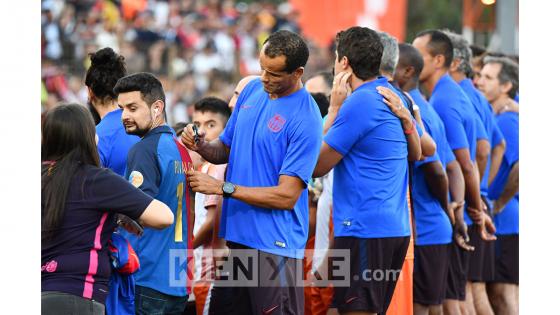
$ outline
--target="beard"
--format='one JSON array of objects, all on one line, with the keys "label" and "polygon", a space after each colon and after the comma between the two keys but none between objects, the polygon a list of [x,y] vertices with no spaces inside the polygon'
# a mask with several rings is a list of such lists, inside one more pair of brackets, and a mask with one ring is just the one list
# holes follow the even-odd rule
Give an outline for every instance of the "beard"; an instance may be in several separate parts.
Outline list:
[{"label": "beard", "polygon": [[134,135],[138,136],[142,138],[143,137],[151,130],[150,126],[152,125],[150,124],[143,128],[139,127],[138,124],[134,123],[130,123],[126,124],[123,123],[123,127],[125,128],[125,132],[130,135]]}]

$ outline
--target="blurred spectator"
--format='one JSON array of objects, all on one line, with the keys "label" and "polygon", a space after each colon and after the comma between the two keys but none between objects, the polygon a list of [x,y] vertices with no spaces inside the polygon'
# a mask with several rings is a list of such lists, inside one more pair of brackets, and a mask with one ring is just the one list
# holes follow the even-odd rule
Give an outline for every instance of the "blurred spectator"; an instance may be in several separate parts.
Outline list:
[{"label": "blurred spectator", "polygon": [[[210,0],[42,0],[42,83],[46,92],[41,101],[43,111],[61,101],[85,103],[86,97],[84,87],[80,85],[90,64],[87,55],[107,46],[125,57],[129,74],[144,71],[152,72],[164,83],[169,104],[167,112],[170,123],[191,121],[193,102],[204,96],[215,96],[227,101],[232,97],[235,84],[241,78],[249,75],[260,74],[259,53],[263,42],[274,30],[285,29],[300,33],[298,22],[299,16],[288,2],[278,4],[256,1]],[[311,52],[305,73],[312,73],[329,70],[333,56],[331,48],[320,48],[310,40],[308,44]]]}]

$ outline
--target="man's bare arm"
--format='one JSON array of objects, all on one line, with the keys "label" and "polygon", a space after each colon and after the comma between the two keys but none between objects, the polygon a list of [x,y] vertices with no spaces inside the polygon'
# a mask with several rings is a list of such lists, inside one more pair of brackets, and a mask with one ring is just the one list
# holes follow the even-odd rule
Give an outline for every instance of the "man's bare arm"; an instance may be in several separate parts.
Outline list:
[{"label": "man's bare arm", "polygon": [[500,166],[502,162],[506,147],[506,143],[503,139],[502,142],[494,147],[491,152],[491,164],[489,173],[488,184],[490,186],[498,172]]},{"label": "man's bare arm", "polygon": [[434,161],[429,163],[423,164],[421,167],[425,174],[425,179],[428,187],[433,196],[437,198],[441,205],[444,210],[448,210],[448,178],[440,161]]},{"label": "man's bare arm", "polygon": [[342,155],[328,145],[327,143],[323,142],[320,151],[319,158],[314,170],[312,177],[321,177],[326,175],[343,157]]},{"label": "man's bare arm", "polygon": [[[247,187],[233,184],[235,185],[235,190],[231,197],[252,205],[263,208],[286,210],[293,209],[303,190],[307,184],[302,181],[299,177],[284,175],[280,175],[278,185],[269,187]],[[224,181],[216,179],[204,173],[192,170],[189,170],[187,173],[190,186],[193,191],[208,194],[223,195],[223,188]]]},{"label": "man's bare arm", "polygon": [[211,163],[216,165],[223,164],[228,162],[230,149],[218,138],[217,138],[210,142],[204,141],[205,133],[203,132],[199,132],[198,137],[198,141],[195,141],[195,133],[193,129],[194,124],[188,124],[184,129],[181,135],[181,140],[184,145],[189,149],[195,151],[203,157],[207,161]]},{"label": "man's bare arm", "polygon": [[490,154],[490,142],[486,139],[480,139],[477,141],[476,152],[476,161],[478,168],[479,174],[479,178],[482,179],[484,175]]},{"label": "man's bare arm", "polygon": [[509,174],[505,187],[502,193],[494,203],[494,212],[497,213],[501,212],[505,206],[519,191],[519,162],[516,162],[512,167]]},{"label": "man's bare arm", "polygon": [[[480,183],[478,175],[476,172],[477,169],[470,159],[469,151],[466,147],[462,149],[453,150],[455,154],[457,161],[461,168],[463,175],[465,183],[465,200],[467,205],[478,212],[482,212],[482,202],[480,196]],[[479,220],[478,213],[469,213],[469,216],[471,216],[475,222]]]}]

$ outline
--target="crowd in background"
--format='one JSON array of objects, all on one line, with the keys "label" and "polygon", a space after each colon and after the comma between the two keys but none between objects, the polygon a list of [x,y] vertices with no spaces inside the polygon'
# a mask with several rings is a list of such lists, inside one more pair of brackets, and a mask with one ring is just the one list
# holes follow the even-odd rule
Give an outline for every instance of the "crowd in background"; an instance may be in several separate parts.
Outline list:
[{"label": "crowd in background", "polygon": [[[247,75],[260,73],[258,55],[264,41],[274,31],[284,29],[299,33],[298,14],[287,2],[278,5],[265,2],[244,3],[231,0],[168,0],[164,1],[146,0],[133,1],[121,0],[42,0],[41,60],[42,86],[41,103],[44,111],[62,102],[87,103],[87,91],[83,83],[86,69],[89,65],[88,54],[108,46],[125,57],[128,74],[144,71],[153,73],[161,80],[166,90],[168,122],[172,124],[191,121],[194,102],[204,96],[215,96],[229,101],[238,80]],[[306,76],[330,68],[333,57],[331,47],[319,47],[309,40],[310,58],[306,68]]]}]

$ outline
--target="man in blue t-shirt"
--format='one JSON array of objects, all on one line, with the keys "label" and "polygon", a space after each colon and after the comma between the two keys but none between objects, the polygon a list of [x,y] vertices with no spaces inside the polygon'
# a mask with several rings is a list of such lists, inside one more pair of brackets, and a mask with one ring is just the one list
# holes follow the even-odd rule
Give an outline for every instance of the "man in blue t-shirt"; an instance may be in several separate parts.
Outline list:
[{"label": "man in blue t-shirt", "polygon": [[126,75],[126,71],[124,57],[117,54],[110,48],[107,47],[90,54],[91,65],[86,72],[85,84],[88,90],[88,105],[94,117],[98,118],[96,128],[97,140],[97,145],[100,158],[101,166],[111,169],[117,174],[124,176],[128,151],[132,146],[140,140],[137,136],[131,135],[127,135],[121,121],[122,110],[118,108],[117,101],[117,96],[113,91],[114,86],[118,80]]},{"label": "man in blue t-shirt", "polygon": [[[337,34],[336,43],[335,76],[328,115],[324,127],[325,135],[314,176],[322,176],[334,168],[333,200],[334,250],[344,249],[350,251],[350,286],[336,286],[332,306],[337,308],[339,312],[351,314],[358,312],[384,313],[388,309],[395,287],[397,279],[404,262],[411,234],[407,202],[408,174],[408,159],[415,160],[421,158],[420,139],[412,117],[385,77],[381,77],[379,69],[384,46],[376,32],[368,28],[352,27]],[[373,279],[366,274],[379,270],[395,273],[391,276]],[[384,96],[391,105],[387,106],[384,102]]]},{"label": "man in blue t-shirt", "polygon": [[[495,277],[489,286],[489,294],[496,313],[501,314],[513,314],[518,313],[519,267],[519,115],[515,112],[505,112],[496,116],[497,123],[503,134],[507,143],[505,153],[495,179],[490,183],[489,192],[489,198],[493,201],[497,240],[495,255]],[[502,107],[514,98],[518,90],[518,65],[506,58],[492,58],[485,59],[478,86],[490,102],[495,113],[499,113],[503,111]]]},{"label": "man in blue t-shirt", "polygon": [[[492,210],[488,202],[488,181],[492,163],[496,169],[501,162],[505,148],[504,138],[496,123],[491,106],[482,93],[475,88],[473,82],[466,76],[472,72],[471,61],[471,51],[467,40],[463,37],[450,31],[446,31],[453,45],[454,53],[454,58],[449,72],[451,76],[461,87],[470,100],[491,141],[483,146],[492,152],[488,159],[485,151],[481,158],[480,146],[481,140],[478,141],[477,150],[477,162],[481,181],[480,185],[481,197],[491,214]],[[487,294],[486,283],[494,279],[494,251],[495,241],[483,241],[472,228],[470,235],[475,250],[470,257],[468,278],[472,286],[473,300],[479,301],[474,305],[478,313],[491,313],[491,306]]]},{"label": "man in blue t-shirt", "polygon": [[[308,46],[299,35],[288,31],[279,31],[272,34],[265,42],[259,57],[262,73],[259,79],[252,80],[245,86],[238,97],[233,113],[220,137],[207,143],[202,132],[196,141],[192,125],[187,126],[182,135],[182,141],[190,149],[198,152],[205,160],[215,164],[229,163],[225,183],[200,172],[189,172],[189,181],[193,191],[208,194],[224,195],[219,235],[225,238],[230,249],[244,249],[259,255],[259,287],[213,287],[210,312],[229,314],[268,314],[272,312],[302,314],[304,300],[303,287],[296,284],[296,271],[301,269],[308,232],[309,217],[307,183],[310,179],[319,154],[321,142],[321,118],[318,107],[312,97],[303,87],[301,79],[309,54]],[[269,277],[261,277],[276,266],[283,266]],[[217,275],[218,281],[222,275]]]},{"label": "man in blue t-shirt", "polygon": [[[445,298],[445,291],[457,284],[454,276],[448,282],[451,254],[451,243],[453,238],[459,247],[472,251],[472,247],[466,244],[467,232],[463,219],[462,208],[456,201],[448,202],[449,186],[457,185],[457,181],[462,182],[463,178],[454,178],[455,173],[451,170],[449,180],[445,170],[454,167],[461,171],[447,140],[443,123],[431,105],[424,99],[418,88],[418,79],[423,67],[423,59],[419,52],[410,44],[399,44],[399,59],[395,75],[395,80],[403,90],[407,92],[419,108],[426,133],[429,133],[437,145],[437,154],[416,163],[413,172],[413,185],[412,196],[417,236],[415,246],[414,282],[413,295],[415,313],[424,313],[434,309],[442,310],[442,304]],[[446,312],[451,313],[460,312],[457,302],[453,305],[446,304]],[[455,216],[455,210],[459,215]],[[463,200],[461,196],[459,203]]]},{"label": "man in blue t-shirt", "polygon": [[138,73],[121,78],[113,89],[118,96],[118,104],[123,111],[122,120],[127,133],[141,137],[141,141],[134,145],[129,152],[125,176],[132,184],[154,198],[164,203],[175,212],[175,222],[167,228],[162,230],[145,229],[140,237],[121,230],[138,255],[140,263],[140,270],[134,274],[136,284],[135,301],[136,314],[180,314],[185,309],[189,291],[187,275],[187,249],[191,249],[190,242],[191,238],[189,214],[192,203],[188,191],[185,172],[192,164],[186,149],[175,138],[175,134],[165,121],[165,94],[161,83],[154,75],[147,73]]},{"label": "man in blue t-shirt", "polygon": [[[419,79],[425,90],[431,104],[442,120],[445,127],[447,140],[461,168],[465,183],[465,196],[468,215],[465,214],[465,220],[467,224],[471,224],[470,218],[476,223],[476,227],[482,239],[487,240],[496,239],[492,234],[495,230],[490,217],[484,210],[484,206],[480,197],[480,183],[478,171],[476,165],[476,151],[477,141],[481,134],[487,138],[486,133],[470,101],[461,88],[449,75],[448,71],[453,59],[453,47],[450,38],[441,31],[433,30],[429,30],[419,33],[413,42],[413,46],[423,55],[424,66]],[[466,280],[468,269],[468,257],[455,245],[453,249],[463,260],[457,263],[464,268],[456,268],[462,272],[459,276],[461,282]],[[465,289],[461,286],[457,292],[449,292],[447,298],[453,300],[464,301],[468,292],[464,292],[467,288],[465,282]],[[474,313],[474,307],[472,303],[463,304]]]}]

